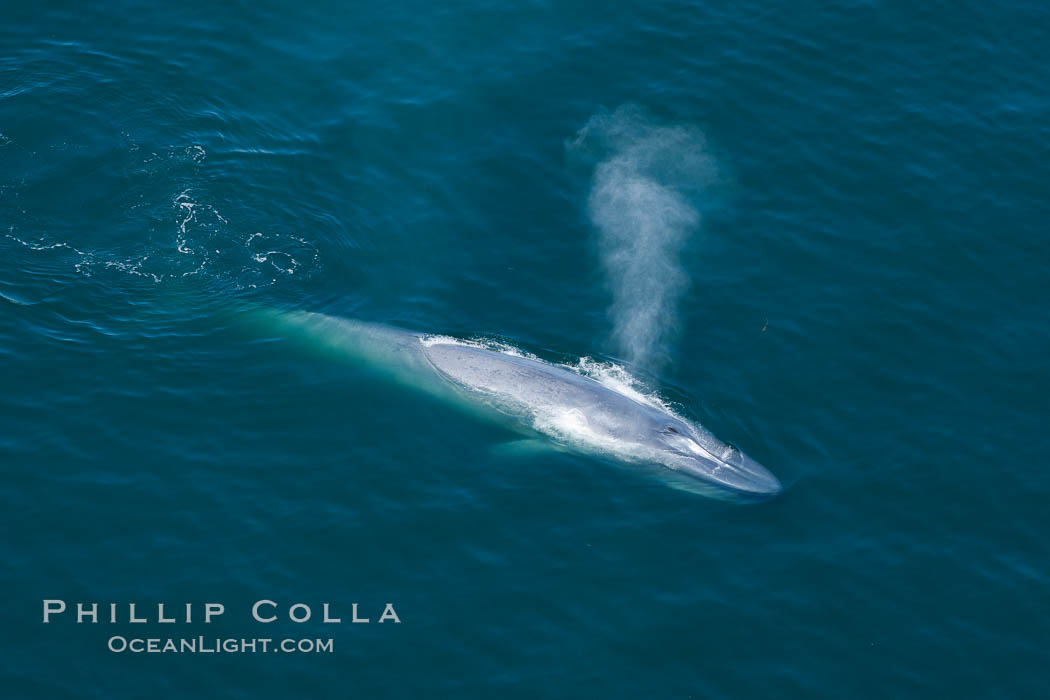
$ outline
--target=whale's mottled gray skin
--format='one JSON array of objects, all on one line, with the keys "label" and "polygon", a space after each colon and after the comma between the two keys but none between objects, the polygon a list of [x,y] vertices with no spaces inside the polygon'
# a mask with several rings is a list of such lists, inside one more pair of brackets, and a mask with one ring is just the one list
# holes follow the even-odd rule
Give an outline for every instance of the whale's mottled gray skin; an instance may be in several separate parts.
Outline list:
[{"label": "whale's mottled gray skin", "polygon": [[701,426],[678,417],[659,405],[646,403],[564,367],[482,346],[308,312],[271,312],[288,329],[297,329],[341,354],[362,359],[388,373],[394,379],[489,417],[500,418],[525,432],[543,435],[556,445],[575,451],[593,454],[617,461],[654,467],[675,484],[713,496],[723,492],[754,496],[770,496],[782,490],[779,482],[769,471],[734,447],[720,441]]}]

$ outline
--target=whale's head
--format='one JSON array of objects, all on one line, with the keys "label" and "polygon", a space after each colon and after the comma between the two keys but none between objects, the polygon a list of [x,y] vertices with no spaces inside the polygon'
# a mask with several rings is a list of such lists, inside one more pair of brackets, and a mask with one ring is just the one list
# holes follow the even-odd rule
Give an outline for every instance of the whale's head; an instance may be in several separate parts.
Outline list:
[{"label": "whale's head", "polygon": [[723,442],[697,423],[682,418],[660,405],[644,404],[624,396],[608,394],[590,405],[566,407],[563,403],[534,412],[533,427],[560,443],[583,452],[599,454],[611,460],[653,468],[652,475],[674,487],[712,497],[749,500],[760,500],[774,496],[782,491],[781,483],[770,471],[732,445]]},{"label": "whale's head", "polygon": [[780,482],[770,471],[732,445],[722,442],[701,427],[672,416],[662,416],[663,420],[650,424],[651,443],[660,450],[663,464],[685,477],[689,477],[727,489],[739,495],[751,497],[768,497],[778,494],[782,489]]}]

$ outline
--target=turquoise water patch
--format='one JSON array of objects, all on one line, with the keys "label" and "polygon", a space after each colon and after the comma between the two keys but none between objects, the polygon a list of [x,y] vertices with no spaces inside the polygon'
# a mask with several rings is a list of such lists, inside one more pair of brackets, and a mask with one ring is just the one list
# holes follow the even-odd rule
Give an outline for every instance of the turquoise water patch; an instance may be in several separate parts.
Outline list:
[{"label": "turquoise water patch", "polygon": [[[1038,3],[802,6],[753,1],[715,6],[695,3],[198,3],[168,5],[53,3],[8,9],[0,26],[0,467],[0,583],[5,697],[186,695],[464,697],[1043,697],[1047,659],[1046,429],[1048,112],[1047,9]],[[786,488],[778,498],[749,506],[700,497],[608,460],[567,452],[500,449],[520,436],[385,379],[375,368],[236,317],[241,308],[299,309],[508,346],[652,395],[768,467]],[[144,653],[109,650],[112,637],[334,640],[332,651]],[[76,603],[98,603],[99,622],[76,623]],[[159,623],[157,603],[181,617],[190,603],[192,622]],[[43,625],[43,600],[64,600],[68,609]],[[276,602],[273,623],[251,617],[260,600]],[[222,603],[226,612],[205,624],[205,604]],[[388,602],[401,620],[378,623]],[[150,622],[130,623],[129,603]]]}]

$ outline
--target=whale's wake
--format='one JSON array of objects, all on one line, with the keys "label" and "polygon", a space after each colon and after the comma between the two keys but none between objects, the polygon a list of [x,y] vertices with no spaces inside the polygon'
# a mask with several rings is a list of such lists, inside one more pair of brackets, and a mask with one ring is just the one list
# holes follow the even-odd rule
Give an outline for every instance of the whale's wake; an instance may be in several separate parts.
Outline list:
[{"label": "whale's wake", "polygon": [[610,312],[614,323],[612,338],[621,356],[631,363],[655,371],[668,359],[670,342],[677,329],[677,302],[689,283],[680,263],[680,253],[688,238],[700,227],[701,215],[695,205],[696,196],[715,178],[714,162],[705,149],[705,138],[695,127],[658,125],[638,107],[627,106],[592,117],[569,146],[571,152],[596,159],[588,207],[590,217],[598,231],[598,244],[602,262],[613,296]]}]

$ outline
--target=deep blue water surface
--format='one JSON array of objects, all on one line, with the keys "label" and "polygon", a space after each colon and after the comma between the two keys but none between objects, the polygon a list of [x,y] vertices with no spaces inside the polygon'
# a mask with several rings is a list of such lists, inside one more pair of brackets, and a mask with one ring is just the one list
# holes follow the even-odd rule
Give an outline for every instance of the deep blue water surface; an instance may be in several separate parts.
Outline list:
[{"label": "deep blue water surface", "polygon": [[[1050,12],[1044,2],[514,2],[113,2],[6,3],[0,27],[0,662],[3,697],[717,697],[1047,697],[1050,661],[1047,428],[1050,236]],[[495,337],[552,361],[626,367],[639,382],[768,466],[786,486],[780,498],[750,506],[703,498],[601,460],[566,453],[511,455],[498,447],[512,436],[270,329],[232,324],[228,310],[242,306],[308,309],[434,333]],[[106,650],[112,635],[333,638],[332,654],[131,654]],[[41,625],[42,599],[110,603],[198,605],[193,624],[76,624],[72,612]],[[281,603],[282,621],[261,626],[248,613],[259,598]],[[314,618],[296,625],[283,616],[293,602],[312,605]],[[208,626],[199,619],[204,602],[223,602],[228,612]],[[376,624],[385,602],[393,602],[402,624]],[[345,624],[319,622],[324,601]],[[372,624],[348,624],[354,601]]]}]

